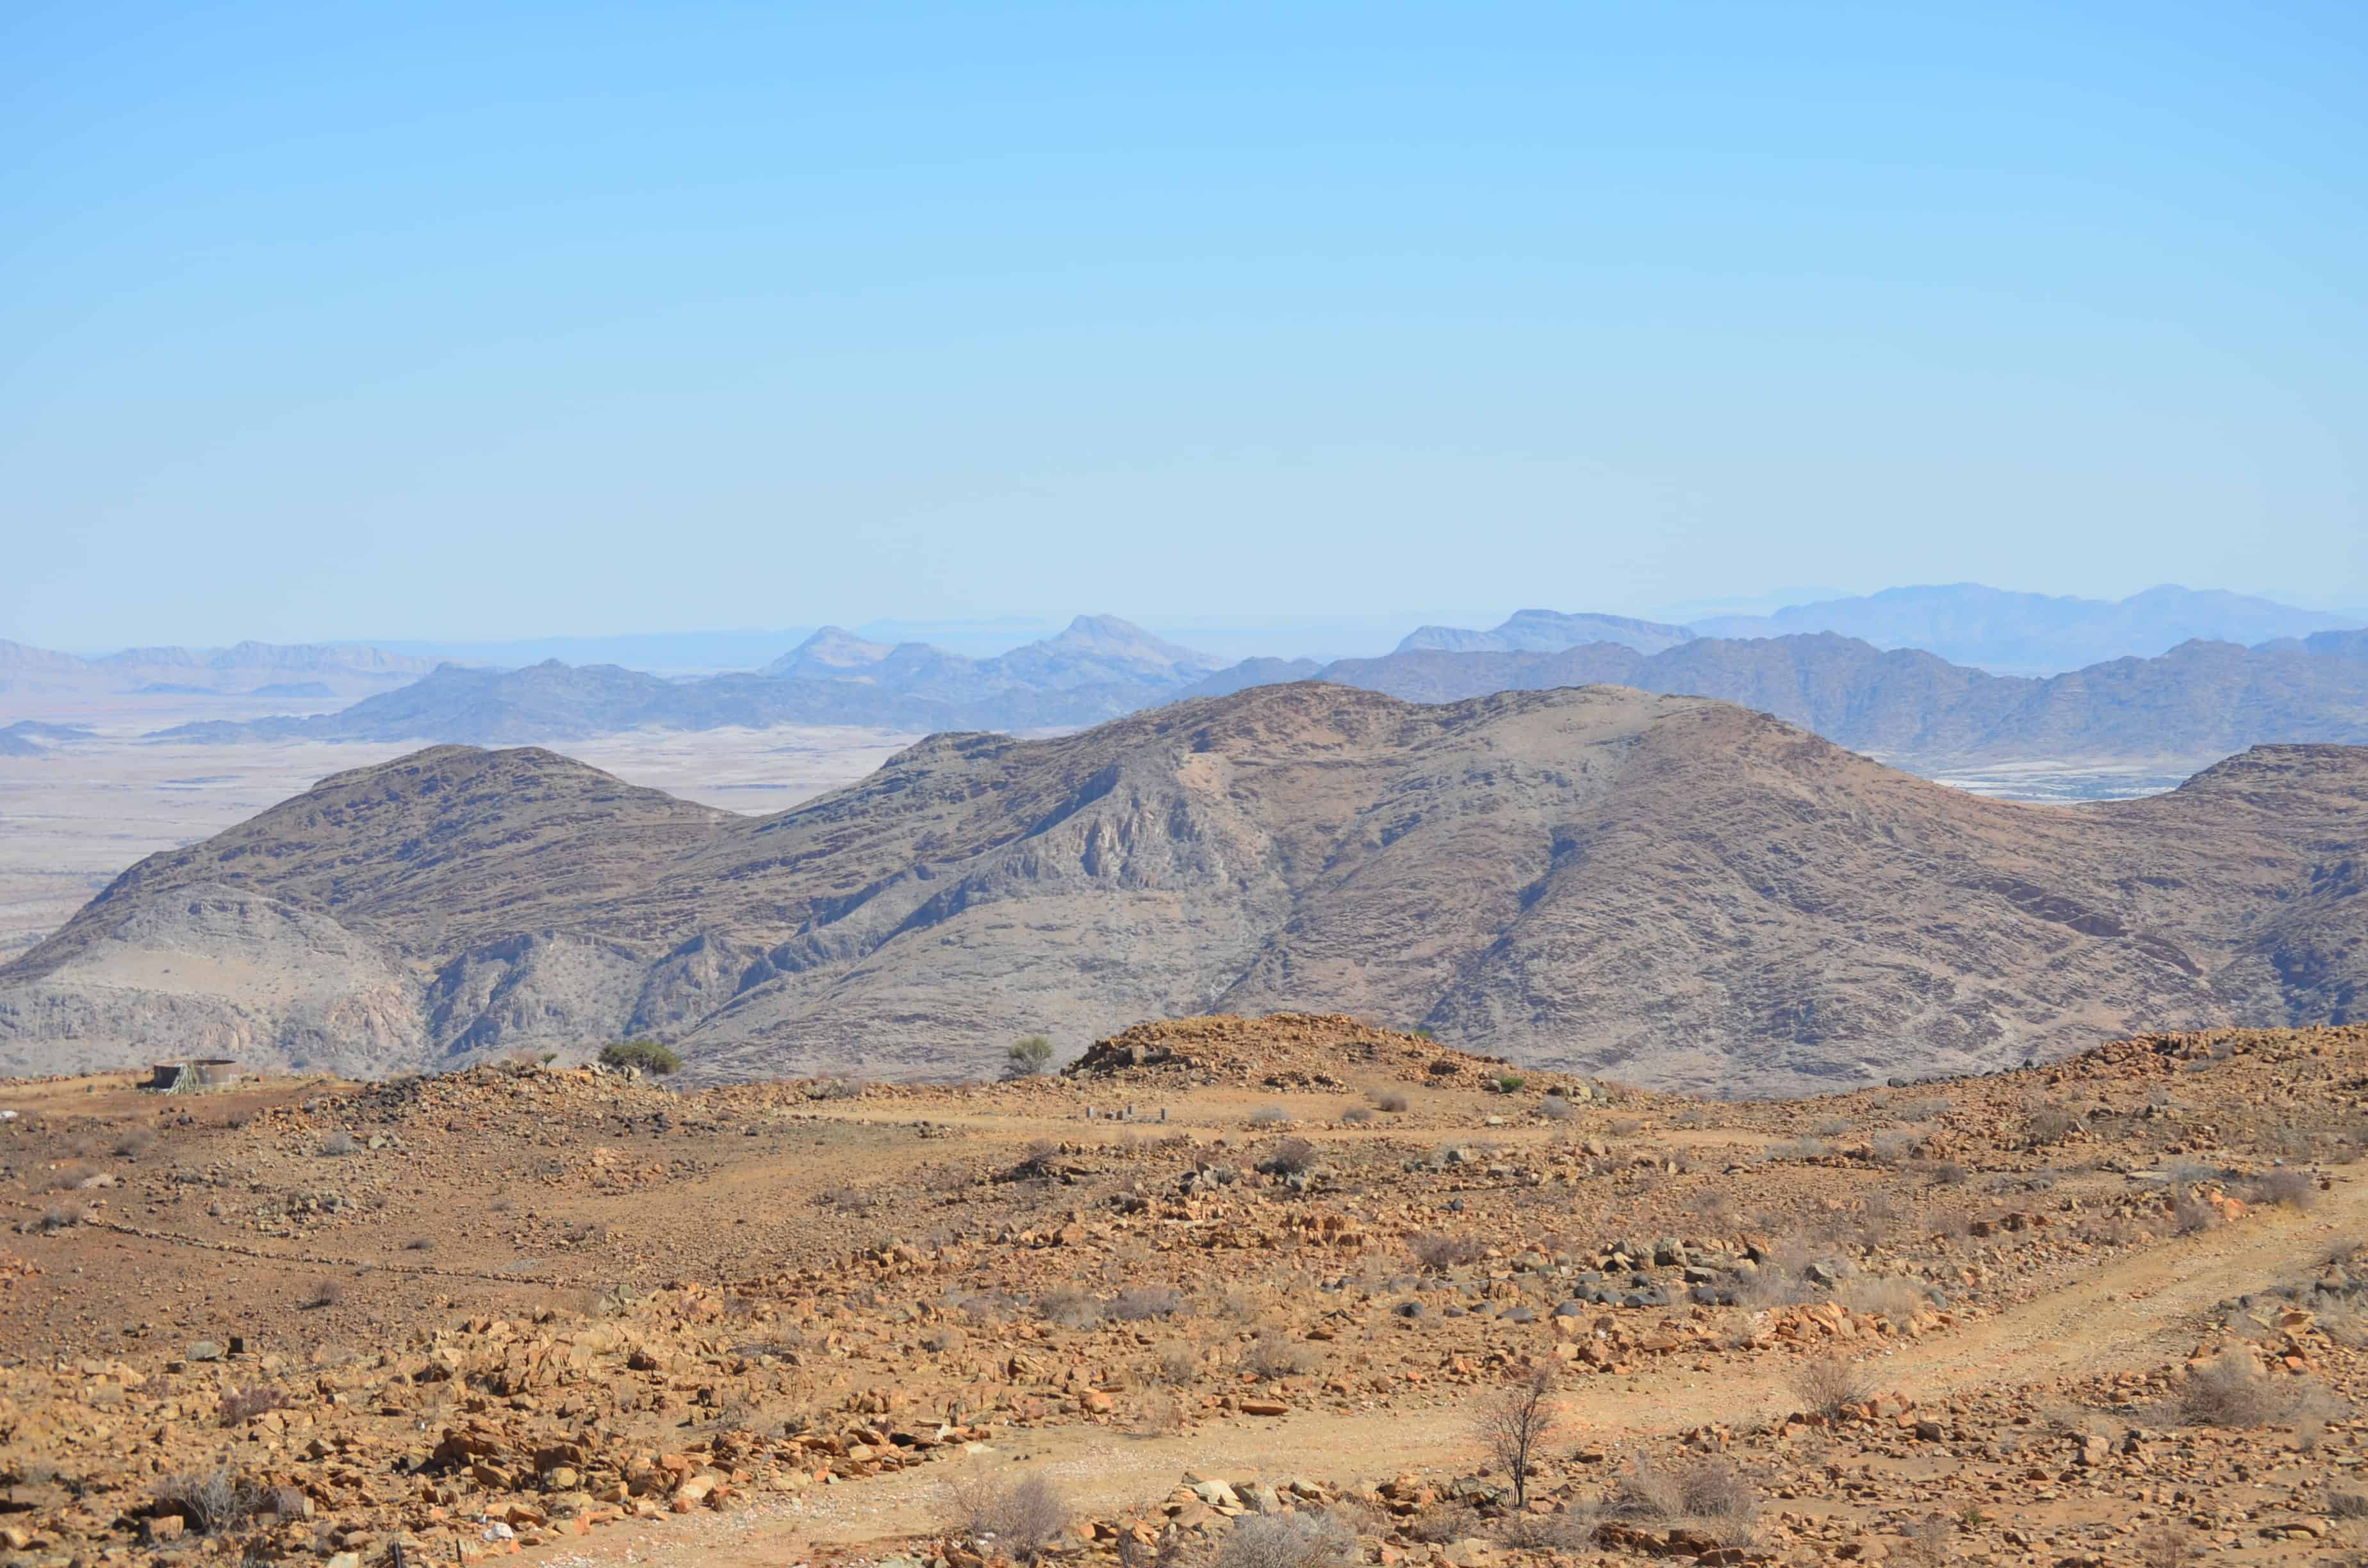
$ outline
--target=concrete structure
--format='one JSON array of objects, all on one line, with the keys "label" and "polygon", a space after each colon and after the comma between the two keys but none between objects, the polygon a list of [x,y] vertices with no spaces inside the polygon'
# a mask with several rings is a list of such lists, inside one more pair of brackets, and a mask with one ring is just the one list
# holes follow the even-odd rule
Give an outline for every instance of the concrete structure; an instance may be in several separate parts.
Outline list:
[{"label": "concrete structure", "polygon": [[241,1082],[245,1074],[238,1063],[231,1059],[199,1059],[190,1061],[152,1064],[152,1078],[141,1087],[150,1091],[163,1093],[188,1093],[230,1086]]}]

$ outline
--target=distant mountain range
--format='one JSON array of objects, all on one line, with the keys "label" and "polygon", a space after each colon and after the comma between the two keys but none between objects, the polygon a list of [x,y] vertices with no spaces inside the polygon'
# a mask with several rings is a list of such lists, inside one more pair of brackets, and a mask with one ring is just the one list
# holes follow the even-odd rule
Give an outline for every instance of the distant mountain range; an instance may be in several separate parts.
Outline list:
[{"label": "distant mountain range", "polygon": [[[2117,659],[2048,679],[1998,676],[1916,650],[1886,650],[1833,632],[1751,639],[1687,637],[1647,653],[1622,642],[1592,641],[1554,651],[1487,652],[1415,646],[1377,658],[1332,661],[1255,659],[1224,668],[1111,617],[1082,617],[1061,634],[990,659],[973,659],[917,643],[886,646],[827,627],[757,672],[675,680],[612,666],[576,667],[551,662],[517,671],[442,666],[425,679],[326,715],[183,724],[161,736],[189,742],[332,740],[505,744],[575,740],[637,728],[693,730],[791,723],[852,725],[913,732],[1071,729],[1165,703],[1313,678],[1434,704],[1499,692],[1604,684],[1717,699],[1770,713],[1841,744],[1930,774],[2001,760],[2146,761],[2187,769],[2257,744],[2368,741],[2368,632],[2322,632],[2260,646],[2192,641],[2157,657]],[[1608,619],[1532,613],[1486,635],[1538,641]],[[1640,642],[1663,642],[1664,627],[1615,622]]]},{"label": "distant mountain range", "polygon": [[2078,810],[2007,805],[1923,782],[1741,707],[1615,687],[1508,693],[1428,707],[1335,685],[1301,683],[1157,708],[1056,739],[941,734],[903,751],[869,778],[775,815],[749,819],[641,789],[546,750],[440,747],[339,776],[214,838],[142,859],[40,946],[0,968],[0,1071],[55,1073],[201,1053],[361,1074],[518,1049],[577,1051],[643,1033],[677,1044],[694,1080],[825,1073],[944,1079],[991,1072],[1012,1037],[1042,1028],[1071,1043],[1162,1015],[1292,1009],[1363,1013],[1528,1061],[1656,1085],[1751,1093],[1993,1068],[2144,1029],[2335,1022],[2355,1015],[2368,969],[2358,905],[2368,824],[2368,749],[2259,747],[2162,796]]},{"label": "distant mountain range", "polygon": [[1420,649],[1317,665],[1306,661],[1247,661],[1194,685],[1184,697],[1221,695],[1253,686],[1312,678],[1426,702],[1451,702],[1495,692],[1611,683],[1656,692],[1707,696],[1757,710],[1920,771],[2007,759],[2199,761],[2264,743],[2368,743],[2368,632],[2332,632],[2249,649],[2228,642],[2189,642],[2158,657],[2118,659],[2047,679],[1995,676],[1916,650],[1886,650],[1832,632],[1755,639],[1695,638],[1649,655],[1616,642],[1591,642],[1553,653],[1456,653]]},{"label": "distant mountain range", "polygon": [[286,740],[446,741],[484,744],[575,739],[638,728],[693,730],[797,723],[865,726],[904,731],[1073,729],[1155,705],[1214,670],[1219,661],[1162,642],[1116,617],[1087,616],[1053,636],[982,661],[917,643],[891,646],[865,642],[838,628],[825,628],[758,672],[672,680],[612,665],[576,667],[552,661],[516,671],[444,665],[412,686],[373,696],[336,713],[241,722],[200,722],[163,731],[157,738],[217,743]]},{"label": "distant mountain range", "polygon": [[1902,587],[1789,607],[1768,615],[1712,617],[1682,626],[1611,617],[1523,609],[1489,631],[1425,626],[1403,641],[1396,651],[1550,653],[1588,642],[1616,642],[1650,655],[1694,638],[1748,639],[1827,632],[1856,638],[1881,649],[1914,648],[1995,674],[2047,676],[2120,658],[2153,656],[2197,640],[2251,644],[2359,626],[2362,617],[2308,611],[2257,597],[2165,585],[2117,601],[2030,594],[1964,584]]},{"label": "distant mountain range", "polygon": [[[224,648],[194,650],[176,646],[138,647],[91,659],[0,639],[0,697],[58,692],[124,693],[134,692],[193,695],[356,695],[359,690],[416,679],[437,667],[430,662],[365,646],[314,644],[288,645],[246,642]],[[319,693],[288,688],[322,687]]]}]

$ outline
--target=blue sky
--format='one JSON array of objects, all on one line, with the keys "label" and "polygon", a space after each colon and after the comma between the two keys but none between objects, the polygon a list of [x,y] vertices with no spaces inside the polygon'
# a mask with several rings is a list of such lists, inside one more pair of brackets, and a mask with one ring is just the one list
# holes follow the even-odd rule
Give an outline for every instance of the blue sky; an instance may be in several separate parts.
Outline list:
[{"label": "blue sky", "polygon": [[2330,4],[985,6],[136,6],[17,2],[0,12],[0,635],[52,646],[370,636],[430,638],[992,617],[1493,619],[1519,605],[1632,610],[1809,582],[1853,590],[1933,580],[2116,596],[2168,580],[2368,604],[2368,9]]}]

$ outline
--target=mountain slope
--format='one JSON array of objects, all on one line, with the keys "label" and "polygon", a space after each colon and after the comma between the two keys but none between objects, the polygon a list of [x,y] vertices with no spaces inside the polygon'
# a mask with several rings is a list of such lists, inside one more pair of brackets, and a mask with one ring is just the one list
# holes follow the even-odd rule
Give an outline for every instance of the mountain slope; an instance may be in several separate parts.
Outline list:
[{"label": "mountain slope", "polygon": [[1427,705],[1308,682],[1166,707],[1050,741],[974,733],[934,735],[857,785],[770,818],[738,818],[632,788],[547,752],[443,748],[340,777],[211,841],[143,860],[44,944],[0,971],[0,1057],[22,1071],[196,1048],[389,1068],[511,1045],[575,1050],[638,1031],[668,1036],[706,1077],[821,1071],[939,1077],[990,1070],[1018,1032],[1088,1038],[1144,1016],[1298,1008],[1363,1012],[1531,1061],[1734,1091],[1980,1068],[2141,1028],[2345,1019],[2368,972],[2354,873],[2368,831],[2368,752],[2334,746],[2258,749],[2159,799],[2084,811],[2005,806],[1921,782],[1754,711],[1601,686]]}]

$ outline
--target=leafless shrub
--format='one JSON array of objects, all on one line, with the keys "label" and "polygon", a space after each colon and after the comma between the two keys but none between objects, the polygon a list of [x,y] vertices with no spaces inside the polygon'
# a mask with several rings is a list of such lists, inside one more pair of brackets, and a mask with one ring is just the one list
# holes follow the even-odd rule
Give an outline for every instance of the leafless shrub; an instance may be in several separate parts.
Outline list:
[{"label": "leafless shrub", "polygon": [[404,1251],[426,1253],[434,1251],[438,1244],[430,1237],[416,1237],[404,1244]]},{"label": "leafless shrub", "polygon": [[2082,1128],[2081,1119],[2067,1108],[2051,1104],[2033,1108],[2025,1119],[2025,1135],[2033,1147],[2042,1147],[2061,1143]]},{"label": "leafless shrub", "polygon": [[970,1470],[950,1480],[945,1485],[949,1530],[979,1547],[1023,1562],[1032,1562],[1066,1529],[1072,1514],[1066,1499],[1042,1475],[1031,1475],[1006,1484],[980,1470]]},{"label": "leafless shrub", "polygon": [[1964,1184],[1967,1178],[1967,1171],[1961,1163],[1952,1160],[1944,1160],[1933,1165],[1930,1173],[1932,1180],[1938,1185],[1955,1186]]},{"label": "leafless shrub", "polygon": [[1634,1137],[1642,1131],[1642,1121],[1631,1117],[1615,1118],[1607,1124],[1607,1131],[1610,1135],[1619,1138]]},{"label": "leafless shrub", "polygon": [[1248,1119],[1251,1126],[1263,1128],[1289,1125],[1292,1119],[1286,1108],[1279,1104],[1271,1104],[1258,1108],[1251,1114]]},{"label": "leafless shrub", "polygon": [[1183,1292],[1168,1283],[1131,1287],[1121,1291],[1110,1304],[1110,1314],[1122,1322],[1138,1322],[1150,1319],[1172,1317],[1187,1312],[1190,1303]]},{"label": "leafless shrub", "polygon": [[1607,1494],[1605,1511],[1615,1518],[1647,1522],[1698,1521],[1728,1544],[1748,1544],[1759,1505],[1758,1489],[1733,1462],[1722,1458],[1701,1458],[1664,1465],[1642,1459],[1614,1483]]},{"label": "leafless shrub", "polygon": [[225,1393],[221,1404],[219,1415],[220,1425],[226,1427],[241,1426],[256,1415],[286,1407],[289,1403],[281,1390],[267,1386],[258,1386],[243,1391],[233,1390]]},{"label": "leafless shrub", "polygon": [[1829,1146],[1821,1140],[1806,1136],[1770,1146],[1764,1151],[1764,1158],[1773,1161],[1807,1161],[1827,1158],[1831,1153]]},{"label": "leafless shrub", "polygon": [[1073,1329],[1086,1329],[1096,1325],[1101,1319],[1101,1303],[1089,1293],[1073,1289],[1062,1288],[1040,1293],[1033,1303],[1038,1315],[1046,1321]]},{"label": "leafless shrub", "polygon": [[1214,1568],[1343,1568],[1361,1558],[1356,1533],[1326,1512],[1294,1511],[1264,1515],[1247,1515],[1236,1520],[1215,1553]]},{"label": "leafless shrub", "polygon": [[156,1497],[164,1511],[179,1515],[202,1536],[218,1536],[245,1525],[265,1507],[268,1495],[265,1489],[223,1466],[208,1471],[189,1471],[166,1479],[157,1487]]},{"label": "leafless shrub", "polygon": [[2259,1427],[2277,1420],[2289,1409],[2289,1396],[2248,1356],[2236,1351],[2228,1351],[2190,1374],[2177,1399],[2177,1412],[2182,1424],[2240,1428]]},{"label": "leafless shrub", "polygon": [[2290,1169],[2275,1169],[2249,1177],[2239,1185],[2237,1196],[2249,1204],[2289,1207],[2298,1210],[2307,1209],[2317,1197],[2317,1183],[2305,1172]]},{"label": "leafless shrub", "polygon": [[1441,1272],[1457,1266],[1475,1262],[1486,1256],[1486,1246],[1478,1238],[1469,1235],[1456,1235],[1434,1232],[1418,1232],[1406,1236],[1406,1246],[1419,1265],[1428,1271]]},{"label": "leafless shrub", "polygon": [[1163,1347],[1156,1358],[1156,1375],[1163,1383],[1177,1387],[1188,1386],[1197,1380],[1201,1367],[1201,1356],[1190,1346],[1178,1341]]},{"label": "leafless shrub", "polygon": [[1384,1091],[1372,1096],[1374,1108],[1383,1112],[1394,1114],[1404,1113],[1409,1108],[1410,1102],[1406,1093],[1395,1091]]},{"label": "leafless shrub", "polygon": [[1373,1120],[1375,1113],[1372,1108],[1362,1105],[1351,1105],[1341,1110],[1338,1118],[1342,1122],[1351,1125],[1363,1125]]},{"label": "leafless shrub", "polygon": [[2368,1519],[2368,1490],[2344,1486],[2336,1483],[2329,1483],[2325,1488],[2322,1506],[2330,1517],[2348,1520]]},{"label": "leafless shrub", "polygon": [[1305,1373],[1315,1363],[1315,1356],[1304,1346],[1293,1341],[1277,1328],[1264,1329],[1243,1351],[1240,1359],[1242,1369],[1263,1380],[1271,1380]]},{"label": "leafless shrub", "polygon": [[37,1220],[28,1223],[24,1229],[43,1233],[49,1233],[71,1229],[81,1224],[85,1218],[85,1211],[78,1203],[66,1203],[47,1208]]},{"label": "leafless shrub", "polygon": [[2178,1234],[2184,1235],[2199,1233],[2212,1230],[2221,1222],[2222,1212],[2215,1205],[2183,1192],[2173,1199],[2170,1215],[2173,1228]]},{"label": "leafless shrub", "polygon": [[1924,1292],[1908,1281],[1898,1277],[1859,1275],[1844,1280],[1835,1290],[1835,1300],[1853,1312],[1877,1314],[1898,1325],[1920,1311],[1927,1301]]},{"label": "leafless shrub", "polygon": [[1462,1503],[1445,1503],[1411,1517],[1400,1526],[1413,1540],[1430,1545],[1445,1545],[1477,1534],[1482,1525],[1476,1509]]},{"label": "leafless shrub", "polygon": [[1134,1429],[1143,1436],[1151,1437],[1169,1435],[1181,1431],[1186,1423],[1185,1407],[1173,1394],[1163,1391],[1153,1391],[1141,1396],[1136,1403]]},{"label": "leafless shrub", "polygon": [[155,1134],[153,1130],[145,1127],[137,1127],[124,1131],[113,1143],[113,1153],[119,1157],[129,1159],[138,1158],[152,1148],[155,1141]]},{"label": "leafless shrub", "polygon": [[1828,1354],[1806,1360],[1793,1369],[1787,1381],[1806,1410],[1832,1419],[1840,1415],[1847,1408],[1867,1403],[1874,1396],[1872,1377],[1861,1365],[1839,1355]]},{"label": "leafless shrub", "polygon": [[340,1304],[344,1298],[343,1287],[338,1283],[331,1280],[322,1280],[315,1283],[300,1303],[302,1308],[313,1310],[324,1309]]},{"label": "leafless shrub", "polygon": [[1903,1528],[1900,1551],[1894,1555],[1894,1560],[1911,1564],[1916,1568],[1940,1568],[1948,1562],[1954,1532],[1951,1522],[1942,1515],[1933,1514]]},{"label": "leafless shrub", "polygon": [[1513,1481],[1516,1507],[1527,1504],[1526,1488],[1540,1450],[1557,1420],[1552,1375],[1543,1370],[1498,1390],[1483,1403],[1474,1420],[1475,1431],[1496,1462]]},{"label": "leafless shrub", "polygon": [[318,1151],[323,1156],[339,1157],[353,1154],[359,1146],[351,1133],[342,1129],[336,1129],[324,1134],[318,1144]]},{"label": "leafless shrub", "polygon": [[2197,1554],[2198,1549],[2194,1534],[2185,1526],[2173,1521],[2154,1525],[2139,1534],[2135,1543],[2139,1559],[2148,1568],[2184,1568]]},{"label": "leafless shrub", "polygon": [[1318,1162],[1319,1154],[1316,1146],[1304,1138],[1292,1137],[1281,1140],[1276,1146],[1262,1167],[1270,1173],[1283,1175],[1304,1175],[1315,1168]]}]

